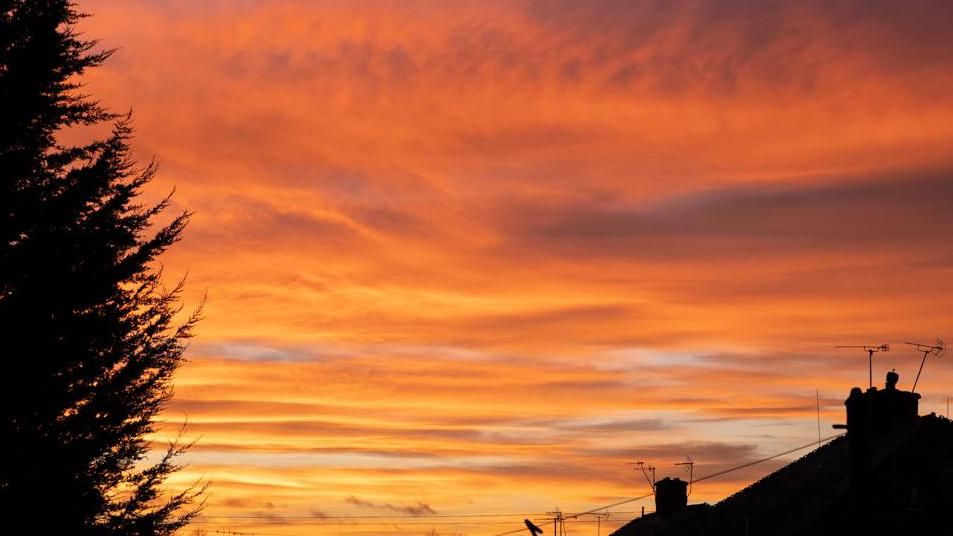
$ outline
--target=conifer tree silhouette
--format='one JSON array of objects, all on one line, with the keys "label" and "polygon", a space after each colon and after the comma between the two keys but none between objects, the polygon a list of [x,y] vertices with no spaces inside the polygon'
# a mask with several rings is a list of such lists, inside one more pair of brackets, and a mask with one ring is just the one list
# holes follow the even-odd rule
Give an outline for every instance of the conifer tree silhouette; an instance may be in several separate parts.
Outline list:
[{"label": "conifer tree silhouette", "polygon": [[[165,478],[180,468],[176,458],[186,448],[174,442],[162,457],[147,463],[147,435],[154,430],[154,418],[171,396],[172,380],[199,313],[177,322],[181,284],[164,289],[155,259],[179,238],[191,214],[178,214],[163,226],[153,222],[169,206],[169,198],[151,207],[137,202],[141,189],[157,173],[154,163],[139,168],[130,158],[130,116],[112,114],[82,92],[80,76],[108,59],[112,51],[98,51],[96,42],[81,39],[74,27],[83,15],[67,0],[0,0],[0,407],[0,517],[7,528],[22,523],[35,534],[152,536],[172,534],[197,514],[203,485],[174,493],[163,492]],[[61,145],[57,136],[69,127],[112,125],[111,135],[84,145]]]}]

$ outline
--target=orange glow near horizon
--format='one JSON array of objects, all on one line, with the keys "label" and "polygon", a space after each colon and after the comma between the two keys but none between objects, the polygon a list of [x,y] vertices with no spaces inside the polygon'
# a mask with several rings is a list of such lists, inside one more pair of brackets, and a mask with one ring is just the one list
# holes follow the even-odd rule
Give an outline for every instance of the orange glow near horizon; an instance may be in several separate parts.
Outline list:
[{"label": "orange glow near horizon", "polygon": [[[129,1],[81,0],[83,33],[118,52],[86,78],[86,91],[116,110],[134,109],[137,159],[158,158],[162,169],[147,194],[151,200],[176,187],[175,208],[196,211],[184,239],[162,259],[170,279],[188,272],[188,306],[207,296],[205,315],[156,439],[157,448],[187,420],[189,437],[201,437],[172,485],[212,480],[206,511],[194,528],[272,534],[494,534],[519,528],[523,517],[552,510],[581,511],[643,494],[648,487],[626,462],[643,459],[659,467],[659,477],[683,475],[676,463],[691,455],[700,476],[809,442],[817,437],[815,390],[821,394],[823,434],[844,419],[842,401],[852,385],[867,385],[866,354],[832,349],[835,344],[893,343],[891,352],[875,356],[875,381],[896,367],[903,383],[913,380],[920,357],[901,342],[950,337],[953,211],[953,45],[948,37],[953,5],[803,2],[751,8],[743,2],[495,2]],[[780,459],[698,485],[691,500],[716,501],[785,462]],[[921,412],[943,411],[953,367],[935,358],[925,366]],[[620,506],[602,529],[618,526],[651,500]]]}]

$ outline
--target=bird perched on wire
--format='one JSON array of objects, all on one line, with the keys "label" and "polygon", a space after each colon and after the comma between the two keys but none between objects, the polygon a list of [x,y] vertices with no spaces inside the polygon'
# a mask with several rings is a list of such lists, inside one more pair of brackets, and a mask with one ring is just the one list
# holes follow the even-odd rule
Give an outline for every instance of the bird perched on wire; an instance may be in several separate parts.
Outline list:
[{"label": "bird perched on wire", "polygon": [[524,523],[530,532],[531,536],[542,535],[544,531],[528,519],[524,519]]}]

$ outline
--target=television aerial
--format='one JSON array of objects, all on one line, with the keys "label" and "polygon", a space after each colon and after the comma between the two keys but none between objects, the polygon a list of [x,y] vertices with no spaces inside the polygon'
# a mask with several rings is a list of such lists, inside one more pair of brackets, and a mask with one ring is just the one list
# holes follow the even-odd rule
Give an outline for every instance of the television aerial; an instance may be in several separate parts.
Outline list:
[{"label": "television aerial", "polygon": [[689,473],[689,482],[687,496],[691,495],[693,483],[693,474],[694,462],[691,456],[686,456],[686,462],[680,462],[673,464],[679,466],[685,466]]},{"label": "television aerial", "polygon": [[644,461],[639,461],[635,462],[627,462],[626,465],[634,465],[638,467],[641,471],[649,485],[653,493],[655,492],[655,484],[656,468],[651,465],[646,466]]},{"label": "television aerial", "polygon": [[911,392],[915,392],[917,384],[922,372],[927,356],[932,354],[941,357],[945,352],[945,345],[943,341],[937,338],[935,345],[912,342],[904,342],[908,345],[914,346],[916,350],[923,353],[923,357]]},{"label": "television aerial", "polygon": [[834,348],[860,348],[867,352],[869,357],[869,388],[873,388],[872,375],[872,358],[874,353],[883,351],[884,352],[889,351],[889,344],[882,344],[880,345],[842,345],[834,346]]}]

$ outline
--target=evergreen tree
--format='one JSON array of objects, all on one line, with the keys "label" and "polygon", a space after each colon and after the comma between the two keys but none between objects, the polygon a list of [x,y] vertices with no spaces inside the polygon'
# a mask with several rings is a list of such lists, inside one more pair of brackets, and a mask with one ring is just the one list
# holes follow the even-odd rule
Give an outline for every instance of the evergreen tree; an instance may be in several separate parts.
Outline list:
[{"label": "evergreen tree", "polygon": [[[193,517],[201,487],[170,495],[163,492],[164,479],[179,468],[175,459],[184,449],[174,443],[160,460],[146,463],[149,446],[145,437],[154,431],[154,418],[171,396],[172,382],[197,316],[176,323],[181,283],[170,290],[163,288],[156,258],[179,238],[190,214],[179,214],[162,226],[153,222],[168,206],[168,199],[152,207],[136,201],[157,170],[153,163],[140,168],[131,160],[129,117],[110,113],[81,91],[80,78],[87,69],[100,65],[111,55],[77,34],[74,26],[83,15],[67,0],[0,0],[0,364],[0,519],[6,528],[20,524],[41,535],[161,535],[174,533]],[[84,145],[66,146],[57,141],[63,129],[111,124],[111,135]]]}]

